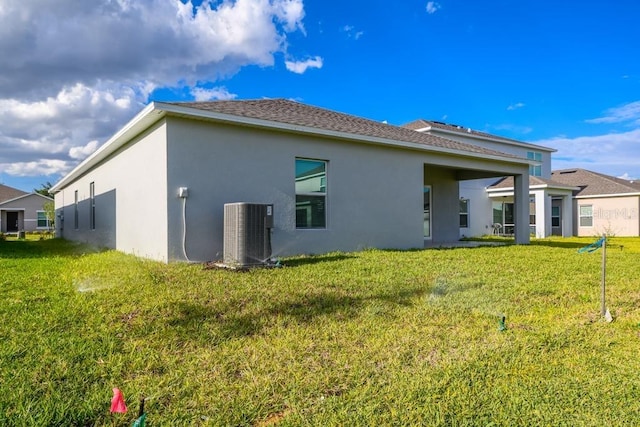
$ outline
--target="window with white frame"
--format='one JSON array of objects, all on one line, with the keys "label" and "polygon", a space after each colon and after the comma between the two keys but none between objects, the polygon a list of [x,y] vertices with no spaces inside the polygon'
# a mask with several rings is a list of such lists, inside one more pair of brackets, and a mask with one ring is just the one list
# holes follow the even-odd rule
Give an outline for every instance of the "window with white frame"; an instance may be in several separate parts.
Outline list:
[{"label": "window with white frame", "polygon": [[[538,177],[542,176],[542,166],[540,165],[530,165],[529,168],[529,175]],[[536,161],[537,162],[542,162],[542,153],[540,152],[534,152],[530,151],[532,152],[527,152],[527,159]]]},{"label": "window with white frame", "polygon": [[326,228],[326,218],[327,180],[327,161],[301,158],[296,158],[295,169],[296,216],[296,228],[301,229],[319,229]]},{"label": "window with white frame", "polygon": [[551,220],[552,226],[553,227],[559,227],[561,218],[560,217],[560,207],[558,206],[552,206]]},{"label": "window with white frame", "polygon": [[460,215],[459,222],[460,220],[460,228],[468,228],[469,226],[469,200],[467,199],[460,199],[459,203],[460,209],[459,213]]},{"label": "window with white frame", "polygon": [[50,228],[50,222],[45,211],[37,211],[37,228]]},{"label": "window with white frame", "polygon": [[593,209],[592,205],[579,205],[579,225],[582,227],[593,227]]}]

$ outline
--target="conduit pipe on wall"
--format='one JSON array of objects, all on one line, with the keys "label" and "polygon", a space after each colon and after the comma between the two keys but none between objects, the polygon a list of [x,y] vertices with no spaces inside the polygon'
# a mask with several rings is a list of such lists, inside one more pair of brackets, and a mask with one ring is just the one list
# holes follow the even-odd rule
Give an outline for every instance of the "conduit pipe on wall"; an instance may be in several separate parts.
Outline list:
[{"label": "conduit pipe on wall", "polygon": [[183,204],[182,205],[182,224],[183,222],[182,246],[183,256],[187,262],[191,262],[187,254],[186,249],[187,224],[186,221],[186,206],[188,194],[188,187],[180,187],[178,191],[178,195],[182,200]]}]

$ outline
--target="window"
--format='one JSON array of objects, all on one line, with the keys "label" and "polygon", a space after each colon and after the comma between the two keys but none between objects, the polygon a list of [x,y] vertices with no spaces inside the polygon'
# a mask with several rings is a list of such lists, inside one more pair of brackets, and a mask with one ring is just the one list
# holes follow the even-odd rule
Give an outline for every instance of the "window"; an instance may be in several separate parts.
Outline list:
[{"label": "window", "polygon": [[579,208],[579,225],[582,227],[589,227],[593,226],[593,212],[592,205],[580,205]]},{"label": "window", "polygon": [[78,190],[75,190],[74,195],[74,227],[76,230],[79,229],[79,205]]},{"label": "window", "polygon": [[89,221],[90,225],[90,229],[93,230],[96,228],[95,219],[95,187],[94,182],[90,182],[90,216]]},{"label": "window", "polygon": [[558,206],[552,206],[551,219],[552,228],[553,227],[560,227],[560,207]]},{"label": "window", "polygon": [[[529,175],[534,176],[538,176],[536,177],[542,176],[542,166],[540,165],[530,165],[529,168]],[[538,152],[527,152],[527,159],[532,160],[539,162],[542,162],[542,153]]]},{"label": "window", "polygon": [[37,211],[37,228],[50,228],[50,223],[47,217],[47,215],[45,211]]},{"label": "window", "polygon": [[431,186],[426,184],[423,188],[423,213],[424,217],[423,224],[423,235],[426,240],[431,238],[431,202],[432,202],[431,195]]},{"label": "window", "polygon": [[468,199],[460,199],[460,227],[463,228],[468,228],[469,226],[469,222]]},{"label": "window", "polygon": [[300,159],[296,159],[295,170],[296,214],[296,228],[302,229],[317,228],[326,228],[326,208],[327,186],[327,161],[320,160]]}]

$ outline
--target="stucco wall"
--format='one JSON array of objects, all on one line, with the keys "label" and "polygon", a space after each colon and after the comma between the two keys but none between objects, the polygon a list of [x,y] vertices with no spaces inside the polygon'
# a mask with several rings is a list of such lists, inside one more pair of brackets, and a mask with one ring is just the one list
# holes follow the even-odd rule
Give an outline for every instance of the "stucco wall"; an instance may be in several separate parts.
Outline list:
[{"label": "stucco wall", "polygon": [[[453,242],[459,238],[459,206],[458,186],[454,170],[441,169],[437,165],[451,165],[457,162],[462,166],[480,170],[488,165],[481,159],[461,159],[450,156],[338,141],[326,138],[194,121],[169,117],[168,122],[168,191],[167,196],[169,239],[169,260],[184,259],[182,247],[183,238],[182,201],[178,196],[178,187],[188,187],[189,195],[186,201],[186,252],[189,259],[199,261],[221,259],[223,251],[223,207],[226,202],[273,203],[275,226],[272,236],[273,255],[278,256],[306,253],[322,253],[335,250],[351,251],[370,247],[407,249],[423,247],[423,184],[433,185],[433,241]],[[327,160],[327,229],[299,230],[295,224],[295,158]],[[505,164],[503,172],[526,171],[526,165],[517,167]]]},{"label": "stucco wall", "polygon": [[[166,191],[166,127],[162,121],[144,134],[137,138],[137,142],[128,144],[100,165],[65,188],[55,195],[57,215],[63,214],[64,221],[56,220],[56,227],[59,235],[67,239],[82,241],[101,247],[113,248],[129,253],[160,260],[167,260]],[[95,200],[96,206],[95,229],[90,229],[90,182],[95,184]],[[74,193],[77,189],[79,198],[77,230],[74,223]]]},{"label": "stucco wall", "polygon": [[501,143],[501,142],[482,139],[473,138],[455,134],[438,132],[437,130],[432,130],[430,133],[438,135],[451,139],[456,140],[474,145],[483,147],[501,152],[527,158],[527,152],[540,152],[542,157],[541,176],[543,178],[549,179],[551,175],[551,152],[547,150],[538,149],[535,147],[530,147],[519,145],[515,143],[512,144],[507,142]]},{"label": "stucco wall", "polygon": [[433,242],[454,242],[458,240],[460,231],[459,222],[459,208],[458,183],[455,177],[455,171],[452,169],[438,167],[430,165],[424,165],[424,185],[431,185],[432,201],[431,218],[433,222],[432,227],[432,238]]},{"label": "stucco wall", "polygon": [[494,233],[493,232],[492,200],[487,195],[486,188],[497,181],[500,178],[490,178],[488,179],[482,179],[465,181],[461,181],[459,187],[460,197],[469,200],[468,204],[469,216],[469,227],[465,228],[460,228],[460,237],[482,236]]},{"label": "stucco wall", "polygon": [[[583,199],[576,199],[574,227],[578,236],[592,236],[605,234],[616,236],[640,236],[640,196],[595,198]],[[580,226],[579,212],[582,205],[591,205],[593,213],[593,225],[590,227]]]},{"label": "stucco wall", "polygon": [[48,229],[46,227],[42,228],[37,228],[37,211],[44,211],[44,204],[51,200],[37,194],[29,194],[11,201],[6,202],[0,205],[1,216],[0,217],[0,232],[7,232],[7,212],[19,212],[18,218],[19,222],[18,226],[19,230],[29,231],[46,230]]},{"label": "stucco wall", "polygon": [[[312,137],[188,121],[170,118],[169,135],[168,205],[169,233],[169,259],[182,259],[182,201],[177,196],[178,187],[189,187],[186,212],[187,224],[186,248],[188,257],[193,260],[214,260],[222,257],[223,227],[223,205],[231,202],[273,203],[275,227],[272,236],[273,256],[306,253],[322,253],[334,250],[355,250],[370,247],[407,248],[422,247],[422,201],[423,165],[421,157],[391,149],[370,147],[365,150],[359,145]],[[295,222],[295,158],[327,160],[327,229],[296,230]]]}]

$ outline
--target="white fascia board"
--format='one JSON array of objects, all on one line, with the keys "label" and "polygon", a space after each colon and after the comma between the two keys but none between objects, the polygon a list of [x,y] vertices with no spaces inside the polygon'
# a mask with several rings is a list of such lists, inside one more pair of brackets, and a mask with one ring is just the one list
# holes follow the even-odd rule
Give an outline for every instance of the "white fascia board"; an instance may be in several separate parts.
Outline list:
[{"label": "white fascia board", "polygon": [[523,158],[492,155],[464,151],[395,140],[384,138],[361,135],[284,123],[226,114],[169,104],[156,103],[157,107],[173,115],[181,115],[191,118],[198,118],[262,128],[266,128],[295,133],[309,134],[359,142],[376,145],[392,146],[411,150],[433,152],[454,155],[460,157],[471,157],[527,165],[531,164],[530,160]]},{"label": "white fascia board", "polygon": [[573,198],[578,199],[588,199],[603,198],[624,197],[636,197],[640,196],[640,192],[636,192],[634,193],[626,193],[606,194],[594,195],[576,196]]},{"label": "white fascia board", "polygon": [[431,127],[430,130],[435,133],[440,132],[448,134],[469,137],[477,139],[489,141],[503,144],[507,144],[521,147],[534,149],[542,151],[553,152],[557,152],[557,149],[552,148],[529,143],[508,139],[487,137],[487,136],[471,133],[464,131],[455,131],[446,129]]},{"label": "white fascia board", "polygon": [[[554,186],[547,184],[539,184],[535,185],[530,185],[528,189],[533,190],[546,189],[559,190],[573,191],[579,189],[579,187],[561,186]],[[513,187],[504,187],[506,188],[485,189],[489,193],[497,193],[507,191],[513,191]]]},{"label": "white fascia board", "polygon": [[152,102],[148,105],[98,149],[67,174],[50,189],[51,193],[59,192],[62,188],[72,182],[90,169],[95,165],[105,159],[129,141],[136,135],[163,117],[165,113],[161,110],[156,108],[156,104]]}]

